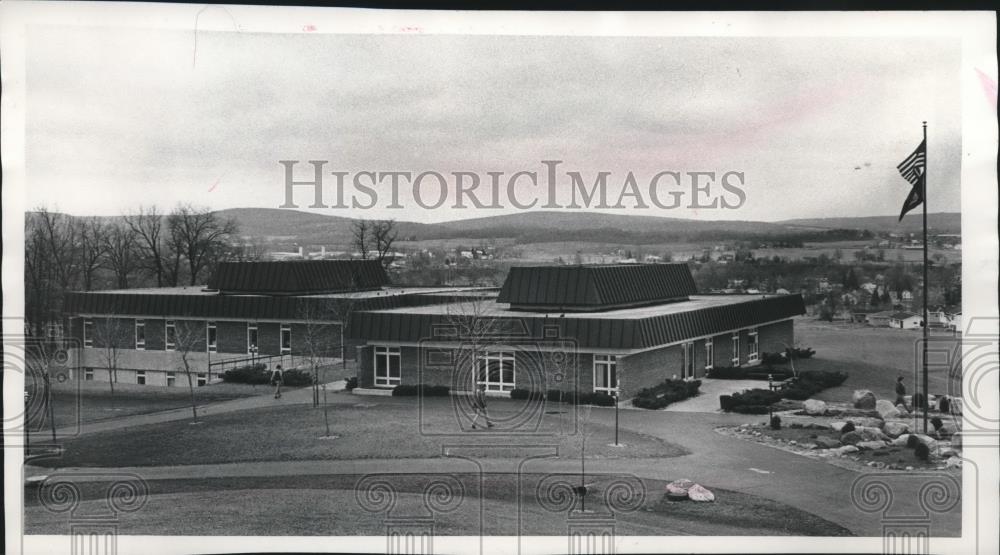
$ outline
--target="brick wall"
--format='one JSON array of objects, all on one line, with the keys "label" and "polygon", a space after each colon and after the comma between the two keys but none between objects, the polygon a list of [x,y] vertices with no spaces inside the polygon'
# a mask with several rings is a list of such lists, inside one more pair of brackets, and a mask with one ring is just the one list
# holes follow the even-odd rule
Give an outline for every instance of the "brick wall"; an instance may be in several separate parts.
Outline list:
[{"label": "brick wall", "polygon": [[618,358],[619,385],[622,392],[622,397],[631,397],[640,389],[654,385],[670,378],[675,374],[679,377],[682,371],[683,357],[680,345],[674,345]]},{"label": "brick wall", "polygon": [[247,339],[247,322],[223,321],[217,321],[217,350],[219,353],[238,354],[247,354],[248,350]]},{"label": "brick wall", "polygon": [[[258,325],[258,342],[259,354],[264,355],[276,355],[280,354],[280,323],[260,322]],[[293,333],[292,342],[294,348],[296,338]]]},{"label": "brick wall", "polygon": [[794,344],[794,328],[792,320],[786,320],[766,326],[763,326],[758,329],[759,333],[760,353],[768,352],[773,353],[784,352],[786,344],[790,346]]}]

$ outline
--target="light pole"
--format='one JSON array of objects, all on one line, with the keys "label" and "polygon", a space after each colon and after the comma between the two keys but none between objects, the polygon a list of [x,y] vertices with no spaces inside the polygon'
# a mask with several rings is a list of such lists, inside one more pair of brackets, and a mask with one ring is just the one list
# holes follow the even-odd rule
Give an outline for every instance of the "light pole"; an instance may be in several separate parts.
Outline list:
[{"label": "light pole", "polygon": [[618,447],[619,445],[619,393],[617,388],[613,393],[615,404],[615,446]]},{"label": "light pole", "polygon": [[322,384],[323,395],[324,411],[324,416],[326,433],[326,437],[330,437],[330,428],[328,416],[327,391],[326,384]]}]

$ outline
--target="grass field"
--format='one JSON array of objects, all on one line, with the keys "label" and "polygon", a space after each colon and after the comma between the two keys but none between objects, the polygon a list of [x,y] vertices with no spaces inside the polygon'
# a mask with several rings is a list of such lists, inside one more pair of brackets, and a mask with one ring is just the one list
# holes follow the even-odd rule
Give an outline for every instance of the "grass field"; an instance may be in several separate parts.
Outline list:
[{"label": "grass field", "polygon": [[[204,417],[198,425],[185,420],[90,434],[66,442],[64,455],[57,460],[42,460],[38,464],[56,466],[133,466],[198,464],[267,461],[437,457],[443,455],[443,444],[455,444],[455,436],[429,435],[427,430],[458,430],[450,399],[425,399],[421,413],[414,398],[391,398],[361,401],[347,394],[338,394],[328,410],[331,432],[338,439],[322,439],[326,435],[323,409],[303,405],[240,411]],[[687,454],[683,448],[649,436],[622,430],[619,441],[627,447],[612,447],[614,430],[606,426],[591,423],[588,428],[587,456],[593,458],[644,457],[671,457]],[[467,432],[461,436],[464,449],[471,454],[492,457],[520,456],[518,449],[491,451],[505,428],[504,420],[516,415],[517,402],[498,400],[490,404],[490,416],[497,422],[496,429]],[[572,426],[568,413],[542,419],[540,444],[558,446],[560,456],[575,457],[579,454],[579,436],[571,434]]]},{"label": "grass field", "polygon": [[[376,475],[393,493],[392,511],[384,513],[382,504],[371,501],[363,508],[364,486],[357,491],[362,475],[281,476],[249,479],[176,480],[148,481],[150,498],[139,512],[119,514],[118,531],[123,534],[181,535],[386,535],[385,517],[433,516],[435,535],[565,535],[576,503],[572,495],[557,497],[579,481],[577,474],[554,475],[493,473],[483,474],[459,474]],[[848,536],[847,529],[800,510],[749,494],[708,487],[717,495],[715,503],[670,502],[663,499],[665,481],[639,480],[628,476],[588,475],[587,511],[608,513],[607,495],[615,483],[628,483],[638,495],[611,506],[627,509],[614,512],[615,535],[781,535]],[[25,495],[27,533],[69,534],[66,516],[46,511],[33,495]],[[94,510],[103,500],[107,484],[83,483],[79,512]],[[450,494],[432,498],[424,492],[435,482],[450,484]],[[428,511],[430,505],[444,510]],[[560,484],[551,491],[549,484]]]},{"label": "grass field", "polygon": [[[821,369],[847,371],[849,378],[841,386],[823,391],[815,397],[823,400],[850,401],[852,390],[869,388],[880,398],[895,399],[894,386],[897,376],[903,375],[908,392],[914,392],[914,373],[921,359],[921,331],[870,327],[858,324],[831,323],[801,316],[795,323],[796,343],[817,350],[814,358],[795,362],[798,370]],[[932,394],[961,393],[961,375],[951,377],[946,365],[935,363],[940,357],[932,357],[929,375],[929,389]],[[936,332],[932,337],[934,349],[954,350],[957,341],[950,333]]]}]

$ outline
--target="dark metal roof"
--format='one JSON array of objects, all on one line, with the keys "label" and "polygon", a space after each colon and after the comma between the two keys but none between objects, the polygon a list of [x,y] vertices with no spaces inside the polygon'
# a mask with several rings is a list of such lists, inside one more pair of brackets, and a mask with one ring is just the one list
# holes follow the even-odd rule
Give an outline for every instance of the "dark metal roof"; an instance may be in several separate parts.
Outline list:
[{"label": "dark metal roof", "polygon": [[512,267],[501,289],[498,302],[510,303],[512,309],[521,309],[563,311],[592,311],[644,305],[682,299],[696,293],[695,283],[686,264],[618,264],[606,265]]},{"label": "dark metal roof", "polygon": [[244,295],[106,292],[73,292],[66,295],[64,312],[69,315],[108,315],[191,318],[204,319],[281,320],[327,320],[338,321],[349,312],[357,310],[371,310],[420,306],[470,298],[460,291],[450,297],[421,293],[409,293],[368,296],[362,298],[271,296]]},{"label": "dark metal roof", "polygon": [[[644,349],[784,319],[806,313],[801,294],[768,297],[640,318],[613,318],[568,314],[557,318],[538,316],[501,316],[496,318],[504,321],[503,329],[523,329],[527,335],[521,339],[552,340],[551,336],[543,331],[546,326],[557,326],[559,330],[558,339],[575,341],[580,349]],[[348,333],[354,338],[376,343],[380,341],[403,342],[416,342],[432,339],[435,326],[446,327],[452,322],[447,314],[414,313],[387,311],[357,311],[352,314]]]},{"label": "dark metal roof", "polygon": [[303,260],[299,261],[236,262],[222,262],[216,268],[208,283],[208,288],[218,290],[224,294],[295,295],[370,290],[380,288],[389,283],[382,264],[376,260]]}]

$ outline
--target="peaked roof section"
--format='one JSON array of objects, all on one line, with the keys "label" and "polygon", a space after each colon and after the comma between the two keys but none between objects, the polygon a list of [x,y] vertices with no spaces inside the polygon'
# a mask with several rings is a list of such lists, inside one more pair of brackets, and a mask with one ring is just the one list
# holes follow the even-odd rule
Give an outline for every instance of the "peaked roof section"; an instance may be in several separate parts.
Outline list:
[{"label": "peaked roof section", "polygon": [[686,299],[697,291],[695,283],[686,264],[617,264],[601,265],[512,267],[499,294],[498,302],[508,303],[515,310],[590,311],[632,307]]},{"label": "peaked roof section", "polygon": [[223,294],[297,295],[371,290],[380,288],[388,284],[388,279],[380,262],[376,260],[307,260],[303,261],[233,262],[220,263],[207,284],[208,288],[218,290]]}]

